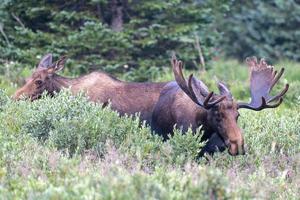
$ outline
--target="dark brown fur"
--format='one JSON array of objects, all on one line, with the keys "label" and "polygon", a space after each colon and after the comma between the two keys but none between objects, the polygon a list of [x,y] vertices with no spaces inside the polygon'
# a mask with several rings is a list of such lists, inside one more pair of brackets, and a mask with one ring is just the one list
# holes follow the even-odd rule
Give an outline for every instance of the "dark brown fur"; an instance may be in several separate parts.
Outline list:
[{"label": "dark brown fur", "polygon": [[221,95],[216,95],[209,91],[207,87],[202,81],[197,79],[190,75],[188,80],[185,80],[182,70],[182,62],[173,57],[171,61],[176,82],[170,82],[164,87],[154,108],[152,116],[151,126],[154,131],[163,136],[164,140],[168,139],[168,134],[172,134],[174,126],[181,128],[184,133],[190,126],[194,132],[198,127],[202,126],[204,133],[202,140],[208,140],[208,142],[202,150],[201,155],[206,152],[212,153],[216,151],[216,146],[221,151],[228,147],[228,150],[231,155],[245,154],[243,134],[241,130],[238,126],[237,122],[239,114],[237,109],[245,108],[257,111],[268,108],[276,108],[282,103],[283,97],[288,90],[289,86],[287,83],[285,87],[280,93],[274,96],[270,96],[270,91],[280,78],[284,71],[283,67],[278,74],[274,69],[273,66],[269,66],[263,59],[259,63],[255,57],[247,60],[248,65],[250,68],[250,81],[251,103],[246,103],[236,102],[226,85],[220,82],[217,84]]},{"label": "dark brown fur", "polygon": [[205,147],[202,151],[201,154],[205,152],[212,153],[216,151],[216,147],[223,151],[227,146],[224,144],[230,145],[229,153],[235,156],[238,152],[238,148],[240,148],[240,153],[244,154],[243,143],[243,137],[240,129],[237,124],[238,113],[237,109],[237,105],[235,101],[229,98],[227,98],[208,110],[204,109],[193,102],[179,87],[176,82],[171,82],[165,86],[153,111],[151,128],[165,139],[168,139],[168,134],[173,134],[173,128],[176,124],[176,127],[182,129],[183,133],[187,131],[190,126],[194,132],[201,124],[204,133],[202,140],[213,138]]}]

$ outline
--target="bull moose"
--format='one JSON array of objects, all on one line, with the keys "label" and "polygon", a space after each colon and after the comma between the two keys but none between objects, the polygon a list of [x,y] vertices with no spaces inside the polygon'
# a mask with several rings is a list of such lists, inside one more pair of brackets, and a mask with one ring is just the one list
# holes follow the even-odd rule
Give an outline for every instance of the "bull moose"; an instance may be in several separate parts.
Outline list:
[{"label": "bull moose", "polygon": [[168,83],[163,89],[153,111],[151,125],[153,130],[168,140],[169,134],[173,133],[174,126],[181,128],[183,132],[187,131],[190,126],[194,132],[198,127],[202,126],[203,133],[202,140],[208,140],[205,146],[200,153],[202,156],[204,152],[212,153],[219,149],[221,151],[228,147],[229,154],[234,155],[244,154],[245,152],[242,132],[237,123],[239,115],[238,109],[244,108],[259,111],[268,108],[276,108],[282,103],[283,98],[289,87],[287,83],[284,89],[278,94],[274,96],[270,96],[270,92],[273,87],[278,81],[284,72],[283,67],[278,74],[274,70],[273,66],[269,66],[262,58],[259,63],[255,57],[246,60],[250,70],[250,81],[251,103],[242,103],[238,102],[233,98],[231,93],[227,86],[221,82],[217,83],[220,94],[215,94],[209,91],[208,87],[200,80],[197,79],[191,74],[186,81],[182,71],[183,64],[174,57],[171,59],[175,81]]},{"label": "bull moose", "polygon": [[80,92],[85,92],[89,99],[89,100],[100,103],[104,105],[111,103],[111,109],[118,111],[121,115],[125,114],[132,115],[139,112],[141,120],[144,120],[149,123],[153,108],[158,99],[160,92],[166,83],[145,83],[123,82],[103,72],[97,71],[91,73],[77,78],[66,78],[55,73],[63,69],[67,57],[62,57],[56,62],[52,63],[52,55],[47,53],[41,60],[32,75],[27,80],[24,86],[17,90],[14,95],[14,99],[18,100],[23,97],[31,99],[32,101],[40,98],[43,92],[47,90],[47,94],[52,95],[64,88],[69,88],[74,95]]}]

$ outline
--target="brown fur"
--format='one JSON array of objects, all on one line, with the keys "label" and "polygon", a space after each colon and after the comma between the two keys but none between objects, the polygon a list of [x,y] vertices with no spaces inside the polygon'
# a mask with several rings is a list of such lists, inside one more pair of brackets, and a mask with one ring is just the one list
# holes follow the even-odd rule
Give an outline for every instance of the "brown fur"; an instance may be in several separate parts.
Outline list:
[{"label": "brown fur", "polygon": [[152,110],[159,96],[161,90],[166,83],[137,83],[123,82],[103,72],[95,72],[73,79],[60,76],[54,73],[55,71],[50,67],[37,68],[30,78],[27,81],[25,85],[16,91],[14,98],[18,100],[23,96],[32,100],[38,99],[44,91],[47,91],[50,96],[64,88],[70,88],[71,92],[74,94],[81,92],[85,93],[91,101],[97,102],[106,105],[110,102],[112,109],[118,111],[121,115],[126,114],[133,115],[131,114],[139,113],[142,120],[150,121],[151,119]]}]

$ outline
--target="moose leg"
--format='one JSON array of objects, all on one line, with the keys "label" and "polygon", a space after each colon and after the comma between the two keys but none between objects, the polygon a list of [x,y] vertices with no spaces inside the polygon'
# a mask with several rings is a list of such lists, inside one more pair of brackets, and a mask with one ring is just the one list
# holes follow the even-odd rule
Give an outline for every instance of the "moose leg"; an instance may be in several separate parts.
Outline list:
[{"label": "moose leg", "polygon": [[210,137],[205,145],[202,149],[199,154],[199,157],[201,157],[206,153],[212,155],[216,152],[223,152],[226,148],[226,146],[223,140],[217,133],[213,133],[211,137]]}]

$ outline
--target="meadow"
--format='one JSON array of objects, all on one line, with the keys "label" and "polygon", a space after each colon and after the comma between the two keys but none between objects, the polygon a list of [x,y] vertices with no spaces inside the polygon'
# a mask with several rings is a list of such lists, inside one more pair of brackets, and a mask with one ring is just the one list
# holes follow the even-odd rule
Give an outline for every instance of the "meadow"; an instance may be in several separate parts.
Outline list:
[{"label": "meadow", "polygon": [[[201,131],[194,135],[190,131],[183,136],[178,130],[168,142],[162,142],[161,138],[152,134],[149,127],[140,125],[137,118],[129,116],[120,117],[108,107],[103,109],[98,105],[90,102],[82,95],[74,97],[67,90],[52,98],[45,96],[37,101],[14,101],[10,99],[18,84],[22,83],[22,78],[30,74],[30,70],[26,69],[17,73],[10,70],[16,63],[7,63],[5,67],[6,71],[0,81],[0,162],[0,199],[298,199],[300,195],[300,70],[300,63],[284,61],[276,64],[276,69],[284,65],[286,71],[279,85],[273,90],[278,92],[285,83],[290,83],[290,88],[282,105],[275,109],[269,109],[259,112],[242,109],[238,124],[244,131],[247,153],[243,156],[232,157],[226,151],[207,158],[196,158],[202,145],[200,141]],[[203,80],[212,89],[216,91],[215,80],[222,80],[228,83],[235,98],[241,100],[249,100],[248,71],[245,65],[234,60],[221,60],[213,61],[211,70],[201,73],[194,71],[195,75]],[[167,67],[152,77],[153,81],[173,80],[171,70]],[[120,76],[123,80],[126,76]]]}]

